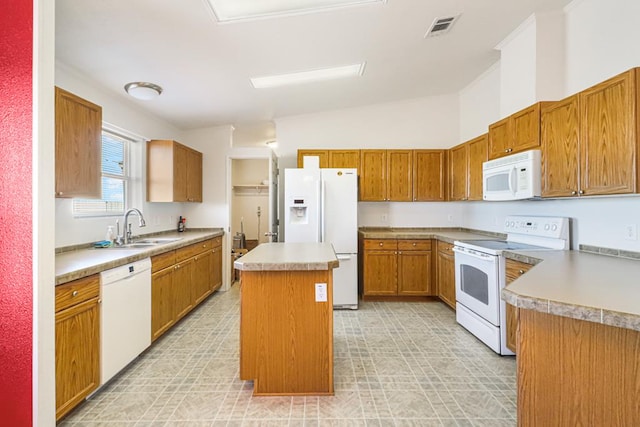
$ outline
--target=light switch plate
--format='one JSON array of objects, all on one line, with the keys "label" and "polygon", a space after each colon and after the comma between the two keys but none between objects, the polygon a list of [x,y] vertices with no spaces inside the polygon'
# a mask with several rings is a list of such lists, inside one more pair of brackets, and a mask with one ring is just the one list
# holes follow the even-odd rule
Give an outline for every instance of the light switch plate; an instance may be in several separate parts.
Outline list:
[{"label": "light switch plate", "polygon": [[316,283],[315,286],[315,296],[316,302],[327,302],[327,284],[325,283]]}]

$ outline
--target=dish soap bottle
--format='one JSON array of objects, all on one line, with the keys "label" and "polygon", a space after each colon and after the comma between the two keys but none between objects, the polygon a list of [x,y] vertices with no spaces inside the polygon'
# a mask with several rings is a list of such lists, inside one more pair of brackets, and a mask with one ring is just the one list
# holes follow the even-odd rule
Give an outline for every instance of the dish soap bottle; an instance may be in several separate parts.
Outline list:
[{"label": "dish soap bottle", "polygon": [[177,232],[184,232],[185,228],[185,224],[186,218],[183,218],[181,215],[178,222]]},{"label": "dish soap bottle", "polygon": [[109,225],[104,239],[112,243],[115,239],[115,234],[113,228],[113,226]]}]

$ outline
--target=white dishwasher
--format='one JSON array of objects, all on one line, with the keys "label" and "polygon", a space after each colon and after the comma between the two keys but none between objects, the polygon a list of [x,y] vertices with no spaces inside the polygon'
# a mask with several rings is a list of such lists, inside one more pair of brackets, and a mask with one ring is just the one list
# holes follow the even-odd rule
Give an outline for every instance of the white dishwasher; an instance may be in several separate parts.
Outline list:
[{"label": "white dishwasher", "polygon": [[101,273],[101,295],[102,301],[100,318],[101,322],[101,385],[103,385],[147,348],[151,343],[151,261],[149,257],[126,265],[105,271]]}]

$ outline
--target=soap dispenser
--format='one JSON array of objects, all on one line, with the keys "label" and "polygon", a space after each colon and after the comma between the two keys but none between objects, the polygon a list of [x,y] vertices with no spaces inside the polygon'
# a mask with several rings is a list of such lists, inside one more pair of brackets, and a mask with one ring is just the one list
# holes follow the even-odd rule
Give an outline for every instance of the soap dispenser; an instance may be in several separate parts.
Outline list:
[{"label": "soap dispenser", "polygon": [[105,240],[112,242],[115,240],[115,234],[113,228],[113,226],[109,225],[105,236]]}]

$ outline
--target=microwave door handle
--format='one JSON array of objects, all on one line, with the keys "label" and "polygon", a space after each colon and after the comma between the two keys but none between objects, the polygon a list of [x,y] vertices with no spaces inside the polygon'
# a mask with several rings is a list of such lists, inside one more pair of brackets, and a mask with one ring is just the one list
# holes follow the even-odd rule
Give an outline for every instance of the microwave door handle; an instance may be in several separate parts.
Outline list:
[{"label": "microwave door handle", "polygon": [[510,192],[514,195],[516,194],[516,177],[517,171],[516,167],[512,167],[509,173],[509,181],[508,179],[509,188]]}]

